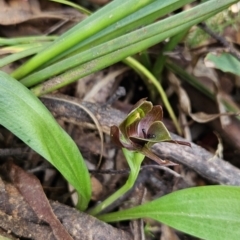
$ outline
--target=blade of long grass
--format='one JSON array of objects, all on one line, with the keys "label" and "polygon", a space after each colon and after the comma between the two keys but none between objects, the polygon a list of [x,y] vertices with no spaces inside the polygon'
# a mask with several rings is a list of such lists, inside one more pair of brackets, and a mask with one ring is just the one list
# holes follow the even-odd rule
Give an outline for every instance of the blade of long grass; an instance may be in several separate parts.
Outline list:
[{"label": "blade of long grass", "polygon": [[66,0],[49,0],[51,1],[61,3],[72,7],[80,11],[81,12],[86,14],[89,15],[92,13],[87,9],[81,6],[79,6],[79,5]]},{"label": "blade of long grass", "polygon": [[[126,16],[132,13],[156,0],[134,0],[128,1],[116,0],[102,8],[94,14],[84,20],[68,31],[62,35],[62,37],[53,42],[46,50],[40,53],[31,59],[11,74],[14,78],[19,79],[25,76],[46,62],[80,42],[101,30],[125,17]],[[81,29],[81,34],[79,34],[79,29]]]},{"label": "blade of long grass", "polygon": [[23,58],[26,57],[30,56],[39,52],[45,49],[46,46],[45,45],[43,46],[35,47],[25,50],[15,53],[5,57],[0,60],[0,67],[2,67],[8,64]]},{"label": "blade of long grass", "polygon": [[[123,48],[108,54],[104,56],[96,58],[92,61],[85,63],[78,67],[72,69],[63,74],[60,75],[32,89],[33,92],[37,95],[41,95],[52,91],[64,86],[77,80],[82,77],[106,67],[123,59],[130,55],[134,54],[151,46],[166,38],[174,35],[195,24],[199,23],[205,19],[210,17],[223,9],[229,5],[223,4],[215,11],[216,6],[209,7],[207,13],[203,14],[201,11],[203,7],[201,5],[190,10],[185,13],[181,13],[181,16],[187,18],[186,23],[182,24],[180,20],[176,23],[176,16],[169,18],[157,23],[151,25],[151,30],[158,28],[158,30],[160,26],[167,26],[162,33],[138,42],[137,44],[129,45]],[[113,41],[107,43],[96,47],[91,50],[99,49],[99,51],[104,47],[107,49],[108,45],[113,45],[112,48],[116,46]],[[130,35],[134,34],[140,37],[146,33],[146,29],[144,28],[129,34]],[[132,38],[121,37],[122,41],[128,42]],[[95,56],[98,57],[98,52],[94,51]],[[210,2],[206,2],[204,6],[206,9],[206,5]]]},{"label": "blade of long grass", "polygon": [[49,63],[55,62],[60,59],[69,55],[78,53],[93,47],[110,40],[125,34],[129,32],[142,26],[145,26],[153,22],[157,19],[189,3],[195,0],[181,0],[183,1],[175,0],[162,0],[160,1],[156,1],[142,8],[126,17],[115,23],[100,31],[74,46],[68,50],[59,55],[51,61]]},{"label": "blade of long grass", "polygon": [[[180,41],[186,36],[189,30],[190,29],[185,29],[185,30],[177,34],[170,39],[168,43],[166,43],[166,44],[154,63],[153,70],[152,69],[154,76],[156,76],[158,78],[162,78],[161,77],[161,74],[164,68],[167,57],[165,54],[166,52],[171,51],[175,48]],[[160,79],[160,83],[161,81],[161,79]]]},{"label": "blade of long grass", "polygon": [[[26,78],[21,81],[24,85],[30,87],[38,83],[43,81],[48,78],[75,66],[85,63],[93,59],[95,62],[92,66],[93,69],[96,62],[95,60],[104,55],[108,54],[117,50],[114,55],[118,54],[122,56],[118,61],[119,61],[130,55],[134,54],[143,50],[161,41],[166,38],[174,35],[182,31],[187,28],[192,26],[215,14],[223,8],[229,5],[225,4],[221,4],[215,11],[216,6],[210,2],[211,3],[207,2],[194,8],[163,20],[159,22],[153,24],[120,37],[113,40],[105,43],[73,56],[60,62],[53,65],[37,73],[33,74]],[[104,65],[109,66],[105,59]],[[111,62],[111,57],[110,55],[108,61]],[[228,0],[229,2],[233,2],[233,0]],[[74,81],[78,78],[76,74],[76,77]],[[207,11],[204,11],[206,7]]]},{"label": "blade of long grass", "polygon": [[46,44],[46,47],[48,43],[32,43],[30,44],[23,44],[11,46],[2,47],[0,50],[0,55],[12,53],[16,53],[27,50],[32,48],[36,48],[41,46],[45,44]]},{"label": "blade of long grass", "polygon": [[27,44],[39,42],[51,41],[57,39],[57,36],[29,36],[27,37],[8,38],[0,38],[0,46],[3,46],[7,45],[7,46],[23,44]]}]

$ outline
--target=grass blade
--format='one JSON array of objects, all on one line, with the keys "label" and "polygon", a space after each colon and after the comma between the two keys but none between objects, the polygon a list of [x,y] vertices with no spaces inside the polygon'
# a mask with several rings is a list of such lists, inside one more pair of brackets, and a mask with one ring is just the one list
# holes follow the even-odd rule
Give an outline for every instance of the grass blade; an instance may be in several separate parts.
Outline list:
[{"label": "grass blade", "polygon": [[[134,0],[128,1],[116,0],[102,8],[94,14],[84,20],[62,35],[63,36],[52,43],[46,50],[40,53],[26,63],[15,71],[12,75],[14,78],[19,79],[25,76],[43,64],[47,62],[61,53],[67,50],[75,45],[80,42],[94,34],[119,20],[156,0]],[[79,29],[82,32],[79,35]]]},{"label": "grass blade", "polygon": [[[30,87],[45,80],[45,79],[67,70],[73,68],[69,72],[71,76],[64,75],[67,79],[66,84],[70,83],[80,78],[117,62],[131,55],[141,51],[163,40],[168,37],[172,36],[210,17],[230,5],[228,4],[237,0],[227,0],[223,2],[216,7],[216,0],[212,0],[187,11],[181,13],[150,25],[100,45],[73,56],[53,65],[26,78],[20,81],[25,85]],[[55,90],[64,85],[60,79],[59,87],[56,87],[51,84],[52,89]],[[77,73],[73,73],[76,69]],[[83,69],[85,73],[81,73]],[[74,70],[73,66],[77,67]]]},{"label": "grass blade", "polygon": [[[127,36],[124,36],[96,47],[92,49],[81,54],[82,56],[82,61],[84,58],[84,53],[86,54],[86,59],[90,57],[93,58],[93,52],[95,55],[95,59],[91,61],[87,62],[64,73],[42,84],[35,86],[32,90],[37,96],[45,94],[57,89],[58,89],[83,77],[111,65],[116,62],[120,61],[130,55],[132,55],[158,43],[166,38],[174,35],[181,31],[194,25],[202,21],[206,18],[208,18],[220,11],[227,5],[223,4],[215,10],[216,7],[211,5],[207,6],[208,13],[202,14],[202,10],[203,6],[199,6],[195,8],[185,12],[181,13],[181,17],[185,19],[186,17],[186,21],[181,22],[177,16],[172,17],[151,25],[151,28],[149,27],[138,30],[131,33]],[[119,46],[117,43],[122,44],[123,48],[117,48],[117,50],[105,55],[98,58],[99,52],[108,51],[113,48],[114,49]],[[141,38],[145,39],[134,44],[127,44],[130,42]],[[58,66],[60,68],[64,68],[63,62],[67,65],[67,60],[63,60]],[[156,29],[162,33],[155,35]],[[153,37],[146,38],[150,32]],[[206,8],[207,3],[201,4]],[[76,58],[75,61],[79,61]]]}]

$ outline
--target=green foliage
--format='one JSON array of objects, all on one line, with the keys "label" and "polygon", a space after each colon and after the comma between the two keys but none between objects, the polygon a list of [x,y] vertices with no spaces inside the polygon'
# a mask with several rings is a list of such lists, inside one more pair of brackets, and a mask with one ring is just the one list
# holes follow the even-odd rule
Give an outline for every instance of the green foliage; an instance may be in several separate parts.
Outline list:
[{"label": "green foliage", "polygon": [[[44,63],[55,57],[59,54],[67,50],[75,45],[91,36],[97,32],[103,29],[125,17],[154,1],[155,0],[138,0],[124,1],[116,0],[102,8],[94,14],[82,21],[78,24],[65,33],[50,46],[44,51],[40,53],[14,72],[12,76],[18,79],[23,77],[35,69],[39,67]],[[81,32],[81,34],[78,33]]]},{"label": "green foliage", "polygon": [[[82,210],[86,209],[91,193],[89,175],[81,155],[73,141],[58,125],[51,115],[33,93],[38,96],[65,86],[83,77],[122,60],[131,66],[131,61],[124,58],[142,51],[168,38],[175,36],[170,41],[165,50],[171,50],[191,27],[215,15],[238,1],[234,0],[217,0],[203,1],[198,5],[186,11],[181,12],[174,15],[170,13],[184,5],[192,2],[195,0],[131,0],[127,1],[115,0],[78,24],[51,43],[42,51],[44,43],[39,45],[39,49],[28,49],[7,59],[0,60],[0,66],[37,52],[40,52],[19,68],[11,75],[20,81],[20,83],[6,74],[0,72],[0,124],[7,128],[33,149],[54,165],[76,189],[80,197],[78,207]],[[152,202],[130,209],[115,213],[99,216],[99,218],[108,222],[149,217],[185,232],[204,239],[240,239],[239,221],[240,217],[240,190],[236,187],[213,186],[187,189],[170,194]],[[149,148],[157,141],[171,141],[170,135],[161,121],[162,116],[161,109],[154,108],[154,114],[149,114],[154,107],[146,101],[136,106],[120,127],[115,126],[112,133],[117,143],[132,150],[137,150],[138,152],[123,150],[131,170],[128,180],[125,185],[91,211],[89,212],[96,215],[132,187],[137,177],[144,157],[141,152],[152,158]],[[193,83],[194,79],[173,64],[165,63],[166,57],[162,54],[158,59],[153,69],[154,76],[160,75],[164,65]],[[0,44],[6,44],[10,45],[26,43],[26,38],[12,40],[0,39]],[[138,72],[145,75],[161,92],[159,85],[154,83],[155,79],[138,65],[135,65]],[[209,97],[213,98],[212,93],[196,84],[198,89],[206,92]],[[26,89],[22,84],[31,88],[32,93]],[[155,113],[159,119],[150,119]],[[145,117],[150,118],[145,122],[140,123]],[[170,17],[160,19],[168,13]],[[46,37],[43,41],[51,40]]]},{"label": "green foliage", "polygon": [[[227,9],[219,13],[210,18],[205,20],[206,25],[216,33],[221,34],[223,33],[224,29],[230,26],[234,28],[237,28],[239,23],[240,23],[240,13],[236,16],[232,15],[230,11]],[[186,41],[187,45],[191,48],[196,48],[202,45],[205,45],[208,40],[209,42],[210,37],[207,33],[200,28],[195,27],[192,31],[190,31],[186,39]]]},{"label": "green foliage", "polygon": [[92,209],[88,212],[92,215],[97,215],[111,204],[122,196],[128,191],[132,188],[138,176],[140,170],[141,164],[144,159],[144,155],[138,152],[136,152],[130,151],[124,148],[122,150],[130,168],[130,173],[126,182],[122,187],[112,194],[112,195]]},{"label": "green foliage", "polygon": [[[184,5],[185,1],[168,0],[162,1],[141,1],[141,6],[132,1],[123,2],[119,0],[115,0],[71,29],[56,40],[44,51],[40,53],[26,63],[14,72],[13,76],[20,80],[29,87],[41,82],[48,78],[58,75],[58,77],[52,79],[51,83],[46,86],[40,85],[34,88],[33,92],[38,95],[55,90],[94,72],[121,60],[131,55],[143,50],[196,24],[214,15],[237,0],[231,0],[221,1],[213,0],[199,5],[191,9],[169,17],[149,25],[149,21],[168,13],[180,6],[180,2]],[[68,58],[26,77],[28,74],[54,58],[59,54],[66,52],[71,52],[76,49],[76,54]],[[123,26],[118,24],[122,21],[121,24],[127,24],[130,28],[137,27],[135,22],[137,9],[141,15],[137,17],[146,21],[148,25],[137,30],[127,33],[120,32],[122,36],[117,37],[119,33],[117,30]],[[111,26],[112,34],[104,35],[104,43],[101,42],[102,37],[102,31]],[[155,5],[160,2],[166,6],[160,5],[162,9]],[[96,42],[87,42],[91,40],[100,39]],[[146,16],[144,10],[148,9],[148,15]],[[64,71],[65,74],[57,75]],[[87,45],[88,49],[83,50]],[[124,13],[120,12],[125,9]],[[81,42],[82,46],[78,46]],[[77,53],[81,49],[81,53]],[[115,31],[117,32],[115,37]]]},{"label": "green foliage", "polygon": [[[190,9],[156,22],[154,21],[186,4],[193,2],[193,0],[161,0],[135,1],[135,0],[124,2],[120,0],[115,0],[86,19],[65,33],[44,50],[31,59],[11,75],[20,80],[26,86],[31,87],[34,94],[38,96],[53,91],[69,84],[83,77],[120,61],[129,56],[144,50],[165,39],[175,35],[204,20],[212,16],[236,2],[236,0],[229,0],[223,1],[213,0],[199,5]],[[155,83],[155,79],[138,67],[140,72],[153,83],[160,93],[166,107],[177,129],[179,134],[181,134],[181,130],[177,122],[177,120],[167,99],[162,92],[161,87]],[[43,83],[42,82],[50,78],[47,82]],[[126,63],[130,61],[125,60]]]},{"label": "green foliage", "polygon": [[27,88],[4,72],[0,72],[0,124],[9,130],[34,150],[41,155],[59,170],[66,179],[70,183],[74,186],[78,193],[79,198],[78,207],[82,210],[86,209],[91,196],[91,192],[90,179],[86,165],[75,143],[58,124],[51,114],[36,96],[33,95]]},{"label": "green foliage", "polygon": [[209,186],[205,187],[198,187],[181,190],[167,195],[161,198],[145,204],[129,209],[113,213],[106,214],[99,216],[99,219],[108,222],[113,222],[131,219],[144,218],[151,218],[161,222],[179,230],[203,239],[210,240],[223,240],[227,239],[236,240],[240,239],[240,230],[239,226],[240,222],[240,206],[239,202],[240,198],[240,187],[222,186]]},{"label": "green foliage", "polygon": [[80,6],[76,4],[71,2],[72,1],[62,0],[50,0],[52,1],[64,4],[72,7],[80,11],[81,12],[86,14],[89,15],[91,14],[91,12],[85,8]]},{"label": "green foliage", "polygon": [[218,53],[220,54],[208,53],[205,59],[206,64],[210,67],[216,68],[219,69],[224,72],[229,72],[237,75],[240,76],[240,64],[239,60],[235,58],[235,57],[228,53]]},{"label": "green foliage", "polygon": [[156,155],[150,149],[153,144],[164,141],[186,145],[191,145],[185,142],[172,141],[171,137],[168,131],[162,121],[163,115],[162,109],[160,105],[153,106],[151,102],[141,99],[135,105],[133,109],[120,124],[119,126],[111,126],[111,130],[110,135],[113,141],[117,145],[123,148],[123,152],[125,156],[131,171],[130,172],[127,182],[117,191],[111,196],[88,212],[93,215],[98,214],[121,196],[131,189],[135,182],[137,178],[140,168],[142,162],[145,156],[147,156],[161,165],[169,166],[175,164],[168,161],[163,161]]}]

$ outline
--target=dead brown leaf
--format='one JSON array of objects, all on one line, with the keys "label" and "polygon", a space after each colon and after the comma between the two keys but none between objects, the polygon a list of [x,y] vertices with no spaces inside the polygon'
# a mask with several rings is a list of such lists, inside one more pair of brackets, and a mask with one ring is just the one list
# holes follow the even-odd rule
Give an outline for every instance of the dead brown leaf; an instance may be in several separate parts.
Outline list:
[{"label": "dead brown leaf", "polygon": [[[192,113],[190,100],[185,90],[182,88],[180,80],[172,73],[169,73],[169,80],[178,96],[179,100],[179,104],[182,111],[189,116],[195,121],[201,123],[205,123],[213,120],[222,116],[226,116],[233,115],[230,113],[223,113],[213,114],[209,114],[202,112]],[[227,124],[229,124],[229,121],[227,121]]]},{"label": "dead brown leaf", "polygon": [[9,25],[18,24],[29,20],[42,18],[59,19],[68,20],[72,19],[73,16],[72,16],[60,11],[49,11],[43,12],[40,7],[39,1],[37,0],[26,1],[24,0],[12,0],[6,1],[2,0],[1,2],[0,0],[0,25]]},{"label": "dead brown leaf", "polygon": [[73,240],[73,239],[66,230],[57,218],[54,213],[42,188],[40,181],[33,175],[28,173],[21,168],[16,165],[12,163],[9,166],[9,174],[12,181],[24,198],[28,203],[40,219],[46,221],[51,227],[54,235],[58,240],[64,239],[69,240]]}]

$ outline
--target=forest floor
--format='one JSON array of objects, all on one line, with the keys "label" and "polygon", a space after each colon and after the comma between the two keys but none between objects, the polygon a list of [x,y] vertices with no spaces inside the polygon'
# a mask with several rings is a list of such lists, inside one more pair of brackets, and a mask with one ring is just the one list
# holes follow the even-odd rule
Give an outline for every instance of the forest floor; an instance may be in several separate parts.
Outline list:
[{"label": "forest floor", "polygon": [[[206,24],[193,27],[173,51],[165,53],[169,59],[168,66],[162,72],[161,83],[176,114],[181,127],[181,135],[177,130],[166,110],[160,97],[134,70],[121,63],[119,63],[90,75],[54,93],[58,97],[58,101],[47,97],[40,98],[60,124],[74,140],[81,152],[91,173],[92,192],[90,208],[111,194],[124,184],[129,173],[129,168],[121,150],[112,143],[109,137],[110,126],[119,124],[129,112],[137,101],[145,97],[155,105],[162,105],[164,114],[163,121],[174,140],[191,142],[191,147],[168,143],[155,144],[153,150],[162,159],[171,161],[178,164],[169,168],[156,165],[152,160],[145,158],[139,176],[133,188],[104,211],[109,212],[132,207],[138,203],[149,201],[184,188],[219,184],[240,186],[240,123],[238,114],[227,114],[222,102],[227,101],[238,110],[240,102],[240,70],[231,73],[223,71],[224,63],[217,70],[206,56],[210,53],[230,52],[239,58],[240,30],[240,16],[228,10],[232,14],[216,17]],[[131,235],[134,231],[135,239],[140,239],[141,229],[146,231],[146,239],[176,240],[197,239],[152,220],[119,222],[111,225],[104,223],[85,213],[81,213],[74,209],[77,199],[71,187],[53,167],[40,156],[25,145],[7,130],[0,127],[0,162],[1,166],[0,185],[0,235],[10,239],[56,239],[54,233],[60,230],[53,225],[49,226],[44,220],[37,217],[33,207],[29,206],[17,188],[21,178],[12,183],[8,180],[16,177],[16,172],[25,179],[23,183],[31,182],[38,185],[39,183],[23,174],[22,170],[34,174],[39,180],[54,213],[74,239],[132,239]],[[12,0],[0,2],[0,36],[6,38],[37,35],[60,35],[86,17],[71,7],[48,1],[20,1]],[[62,106],[66,95],[71,98],[72,103],[79,101],[97,117],[104,135],[104,147],[101,153],[101,141],[98,131],[90,118],[83,109],[72,109],[71,104]],[[205,89],[205,93],[170,70],[179,67],[200,82]],[[147,50],[148,58],[147,64],[152,64],[166,42],[163,42]],[[94,10],[106,4],[109,0],[86,0],[81,2],[87,8]],[[0,70],[10,73],[27,59],[5,66]],[[40,204],[45,200],[31,190],[29,194]],[[135,56],[139,61],[144,62],[145,53],[140,53]],[[117,96],[119,88],[125,90],[125,94]],[[13,52],[7,52],[0,48],[0,52],[4,56]],[[99,157],[102,153],[102,162],[98,169]],[[1,4],[8,10],[6,15]],[[209,90],[212,94],[212,98],[207,95]]]}]

